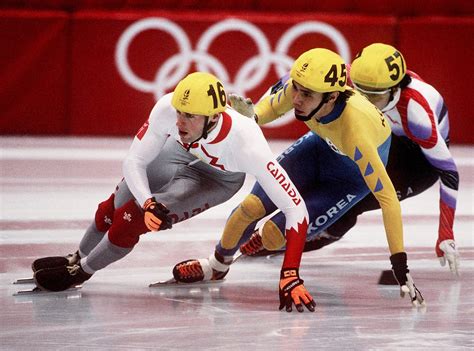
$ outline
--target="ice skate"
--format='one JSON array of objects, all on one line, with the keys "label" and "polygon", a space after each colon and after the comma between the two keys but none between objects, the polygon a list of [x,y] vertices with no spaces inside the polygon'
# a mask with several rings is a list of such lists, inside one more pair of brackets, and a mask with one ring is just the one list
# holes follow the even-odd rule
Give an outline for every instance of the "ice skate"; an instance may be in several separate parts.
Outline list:
[{"label": "ice skate", "polygon": [[[15,296],[36,295],[41,294],[47,294],[56,293],[54,292],[42,290],[36,286],[35,286],[30,289],[23,289],[19,290],[12,295]],[[70,288],[64,291],[56,292],[57,293],[67,293],[76,292],[82,288],[82,285],[77,285],[75,286]],[[33,278],[30,279],[33,280]],[[34,283],[35,282],[31,283],[34,284]]]},{"label": "ice skate", "polygon": [[240,252],[235,255],[230,263],[225,265],[223,263],[222,271],[210,268],[208,261],[208,259],[192,259],[180,262],[173,267],[173,278],[166,280],[158,281],[149,285],[149,287],[180,286],[196,286],[213,284],[225,281],[224,277],[227,275],[230,265],[243,256]]},{"label": "ice skate", "polygon": [[204,262],[204,260],[195,259],[191,259],[179,263],[174,266],[173,271],[173,278],[167,281],[166,280],[167,284],[186,284],[204,282],[213,282],[222,281],[227,274],[228,273],[228,269],[222,272],[216,270],[209,267],[210,266]]},{"label": "ice skate", "polygon": [[149,285],[150,288],[163,287],[203,287],[215,284],[219,284],[224,282],[226,280],[224,279],[216,280],[212,280],[202,281],[204,280],[189,283],[177,281],[174,277],[167,280],[158,281],[150,284]]},{"label": "ice skate", "polygon": [[13,284],[17,285],[24,284],[34,284],[34,278],[32,277],[30,278],[20,278],[13,281]]},{"label": "ice skate", "polygon": [[77,250],[74,254],[69,254],[66,256],[55,256],[39,258],[35,260],[32,264],[32,268],[33,272],[35,272],[41,269],[48,268],[53,268],[61,266],[71,265],[76,264],[81,259]]},{"label": "ice skate", "polygon": [[[20,278],[13,282],[13,284],[18,285],[32,285],[32,288],[23,289],[19,290],[13,294],[13,296],[26,295],[33,295],[41,293],[58,292],[64,291],[67,292],[73,292],[78,290],[82,287],[81,283],[77,279],[73,282],[71,286],[64,289],[57,290],[49,289],[49,290],[41,288],[37,285],[36,273],[35,271],[35,276],[30,278]],[[46,269],[51,273],[63,269],[63,270],[69,268],[65,265],[52,268],[45,268],[38,270],[40,276],[43,281],[46,281],[45,274]],[[58,275],[51,275],[51,278]],[[50,282],[46,284],[53,284]]]},{"label": "ice skate", "polygon": [[[61,266],[72,265],[78,262],[81,259],[77,250],[75,253],[64,256],[57,256],[45,257],[37,259],[32,263],[31,267],[34,273],[40,269],[49,268],[53,268]],[[27,284],[35,284],[35,281],[33,277],[29,277],[27,278],[20,278],[16,280],[12,283],[16,285]],[[26,290],[22,290],[17,293],[18,294],[22,292],[26,293],[31,292],[35,289],[28,289]]]},{"label": "ice skate", "polygon": [[78,286],[89,279],[92,275],[85,272],[79,264],[73,264],[75,265],[60,266],[53,268],[44,268],[39,270],[34,273],[34,282],[38,288],[44,291],[64,291]]},{"label": "ice skate", "polygon": [[257,230],[251,235],[250,239],[240,246],[240,251],[243,256],[250,257],[257,257],[277,255],[286,251],[282,250],[271,251],[264,248],[261,236]]}]

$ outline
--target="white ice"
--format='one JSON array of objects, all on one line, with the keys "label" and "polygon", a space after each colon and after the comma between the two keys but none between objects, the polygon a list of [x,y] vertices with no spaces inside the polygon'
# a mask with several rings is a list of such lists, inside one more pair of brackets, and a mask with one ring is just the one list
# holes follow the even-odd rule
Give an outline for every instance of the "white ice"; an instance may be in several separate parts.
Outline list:
[{"label": "white ice", "polygon": [[[458,164],[461,179],[454,236],[461,252],[461,277],[455,278],[446,267],[441,267],[434,253],[434,246],[437,238],[439,190],[436,185],[418,197],[402,202],[406,246],[412,277],[428,303],[426,309],[414,309],[406,298],[401,300],[397,287],[376,285],[381,271],[389,268],[388,251],[380,211],[364,214],[356,227],[339,242],[321,250],[304,254],[300,273],[317,303],[316,313],[278,312],[278,280],[282,257],[244,259],[233,265],[224,283],[187,287],[148,288],[148,283],[169,278],[174,264],[185,259],[207,257],[212,251],[230,211],[250,189],[253,179],[247,179],[243,189],[230,201],[186,222],[174,226],[173,230],[145,235],[137,247],[129,256],[99,272],[77,292],[19,296],[12,296],[20,287],[11,283],[14,279],[31,275],[30,264],[37,257],[65,254],[76,250],[84,230],[93,217],[98,203],[108,197],[121,177],[121,161],[126,153],[131,139],[113,138],[26,138],[0,137],[0,296],[1,310],[0,349],[5,350],[324,350],[360,350],[433,349],[466,350],[474,348],[474,229],[474,148],[454,145],[452,149]],[[278,154],[290,141],[271,142],[273,150]]]}]

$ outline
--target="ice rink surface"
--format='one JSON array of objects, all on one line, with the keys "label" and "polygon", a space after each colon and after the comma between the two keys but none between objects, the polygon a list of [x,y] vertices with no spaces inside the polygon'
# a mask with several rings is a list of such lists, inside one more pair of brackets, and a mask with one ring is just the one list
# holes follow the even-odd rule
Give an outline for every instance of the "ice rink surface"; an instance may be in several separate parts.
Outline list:
[{"label": "ice rink surface", "polygon": [[[374,211],[361,217],[357,226],[339,242],[323,249],[302,255],[301,275],[317,303],[316,313],[278,312],[278,281],[282,257],[243,259],[233,265],[224,282],[207,285],[184,287],[149,288],[148,283],[170,278],[173,265],[185,259],[207,257],[212,252],[228,214],[250,189],[253,180],[248,177],[243,189],[230,201],[186,222],[174,226],[173,230],[145,235],[134,251],[124,259],[95,274],[79,291],[13,297],[19,286],[11,284],[14,279],[31,275],[30,265],[35,258],[74,252],[99,203],[108,197],[121,177],[121,163],[131,139],[49,138],[19,138],[1,137],[0,162],[0,300],[1,308],[0,349],[7,350],[380,350],[474,350],[474,165],[473,148],[452,146],[461,179],[454,234],[461,254],[461,276],[455,279],[446,267],[441,267],[434,253],[434,246],[437,239],[439,188],[435,186],[418,197],[402,202],[406,246],[412,277],[427,301],[427,309],[413,309],[408,300],[400,298],[398,287],[376,285],[381,271],[389,268],[389,256],[380,211]],[[290,141],[272,142],[273,151],[280,152]]]}]

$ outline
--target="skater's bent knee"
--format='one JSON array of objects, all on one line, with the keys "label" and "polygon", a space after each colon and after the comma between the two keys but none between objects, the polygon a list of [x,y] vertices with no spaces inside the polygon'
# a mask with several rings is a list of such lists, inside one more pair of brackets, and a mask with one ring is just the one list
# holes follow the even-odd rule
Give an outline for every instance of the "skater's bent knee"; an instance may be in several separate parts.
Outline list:
[{"label": "skater's bent knee", "polygon": [[261,218],[265,215],[265,209],[262,202],[259,197],[253,194],[249,194],[243,201],[240,206],[240,210],[242,211],[242,215],[247,216],[248,220],[252,221],[257,220]]},{"label": "skater's bent knee", "polygon": [[98,231],[105,233],[110,227],[112,223],[114,214],[114,199],[115,195],[113,193],[108,199],[104,201],[99,204],[95,216],[95,225]]},{"label": "skater's bent knee", "polygon": [[232,213],[227,222],[221,240],[221,244],[224,249],[232,249],[237,245],[244,232],[251,223],[262,218],[265,214],[265,209],[262,202],[257,196],[250,194],[244,200],[236,210]]},{"label": "skater's bent knee", "polygon": [[124,205],[116,210],[115,209],[113,223],[109,230],[108,236],[111,243],[123,248],[132,248],[139,240],[139,236],[149,231],[148,230],[144,222],[144,216],[142,211],[133,199],[131,200]]},{"label": "skater's bent knee", "polygon": [[262,238],[262,243],[265,249],[272,251],[281,249],[286,243],[286,240],[283,234],[278,227],[273,221],[269,220],[264,225],[261,232]]}]

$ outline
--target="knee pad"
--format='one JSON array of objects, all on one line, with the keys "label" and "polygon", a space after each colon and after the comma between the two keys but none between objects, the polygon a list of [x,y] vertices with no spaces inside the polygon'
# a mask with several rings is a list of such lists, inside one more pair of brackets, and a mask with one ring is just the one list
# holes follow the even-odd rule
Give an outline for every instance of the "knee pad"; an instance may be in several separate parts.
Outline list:
[{"label": "knee pad", "polygon": [[144,215],[140,207],[136,204],[134,200],[130,200],[121,207],[115,210],[112,225],[109,230],[108,237],[110,242],[115,245],[124,248],[131,248],[138,243],[140,235],[149,232],[144,222]]},{"label": "knee pad", "polygon": [[112,224],[113,219],[114,215],[114,202],[115,194],[112,194],[108,199],[100,203],[97,210],[95,214],[95,223],[97,230],[103,233],[107,232]]},{"label": "knee pad", "polygon": [[249,194],[230,216],[226,224],[221,240],[221,246],[225,249],[232,249],[237,245],[244,232],[251,223],[262,218],[267,213],[259,197],[253,194]]},{"label": "knee pad", "polygon": [[262,202],[259,197],[253,194],[249,194],[242,202],[237,210],[240,210],[241,214],[247,218],[247,220],[252,222],[261,218],[266,214],[266,212]]},{"label": "knee pad", "polygon": [[278,250],[284,247],[286,243],[286,239],[282,232],[281,232],[279,228],[273,221],[270,220],[265,223],[261,229],[262,243],[265,249],[272,251]]}]

